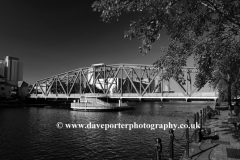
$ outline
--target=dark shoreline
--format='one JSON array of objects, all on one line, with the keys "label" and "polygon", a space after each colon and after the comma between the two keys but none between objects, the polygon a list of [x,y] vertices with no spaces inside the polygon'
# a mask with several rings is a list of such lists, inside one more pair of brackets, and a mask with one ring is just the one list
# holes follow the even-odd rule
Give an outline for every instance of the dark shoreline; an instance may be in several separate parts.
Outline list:
[{"label": "dark shoreline", "polygon": [[3,108],[18,108],[33,107],[45,107],[43,108],[52,107],[58,107],[62,108],[62,107],[66,108],[70,108],[70,104],[11,104],[3,103],[5,104],[0,104],[0,109]]},{"label": "dark shoreline", "polygon": [[47,107],[70,108],[70,105],[71,101],[67,100],[69,101],[55,101],[39,100],[34,100],[29,99],[25,100],[1,100],[0,103],[0,109],[3,108],[17,108],[34,107],[39,107],[43,108]]}]

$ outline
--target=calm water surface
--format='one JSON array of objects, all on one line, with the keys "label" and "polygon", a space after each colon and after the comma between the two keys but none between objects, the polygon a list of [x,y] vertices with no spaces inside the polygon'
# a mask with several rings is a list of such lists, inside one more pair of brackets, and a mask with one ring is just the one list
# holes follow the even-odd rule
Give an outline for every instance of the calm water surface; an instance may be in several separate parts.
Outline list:
[{"label": "calm water surface", "polygon": [[[68,129],[65,127],[59,130],[56,126],[57,122],[67,123],[88,124],[89,122],[97,124],[116,124],[120,123],[127,124],[131,124],[135,122],[138,124],[153,124],[176,123],[178,124],[185,123],[186,119],[193,121],[193,113],[198,111],[207,105],[203,103],[199,104],[187,103],[174,104],[172,103],[164,104],[164,108],[159,107],[160,103],[138,103],[135,110],[119,112],[85,112],[73,111],[65,109],[55,108],[10,108],[0,109],[0,159],[47,159],[77,159],[86,160],[121,159],[125,160],[134,159],[146,159],[148,160],[155,159],[155,138],[161,138],[163,145],[163,157],[167,160],[168,147],[169,139],[168,130],[158,129],[154,130],[148,129],[110,129],[106,130],[102,129]],[[184,141],[180,141],[175,147],[175,155],[179,157],[183,152]],[[178,128],[175,132],[175,136],[178,140],[183,134],[184,130]]]}]

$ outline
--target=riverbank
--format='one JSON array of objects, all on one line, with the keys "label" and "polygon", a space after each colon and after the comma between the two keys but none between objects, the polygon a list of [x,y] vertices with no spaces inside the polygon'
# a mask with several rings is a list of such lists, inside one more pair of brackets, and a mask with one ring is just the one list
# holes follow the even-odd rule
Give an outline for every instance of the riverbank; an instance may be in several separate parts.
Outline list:
[{"label": "riverbank", "polygon": [[[211,130],[211,134],[207,137],[212,137],[211,139],[208,139],[204,140],[200,143],[191,143],[190,146],[190,158],[186,158],[186,157],[182,158],[182,160],[188,159],[207,160],[205,159],[218,160],[233,160],[240,159],[240,130],[234,127],[234,125],[228,122],[228,115],[229,111],[227,110],[223,110],[225,111],[221,111],[221,114],[216,116],[213,118],[209,120],[208,119],[203,127],[204,128],[208,128]],[[216,137],[216,139],[213,138],[214,137]]]},{"label": "riverbank", "polygon": [[17,108],[34,107],[57,107],[66,108],[70,108],[70,103],[73,102],[68,100],[66,101],[55,101],[39,100],[31,100],[28,99],[24,100],[1,100],[0,107],[1,108]]}]

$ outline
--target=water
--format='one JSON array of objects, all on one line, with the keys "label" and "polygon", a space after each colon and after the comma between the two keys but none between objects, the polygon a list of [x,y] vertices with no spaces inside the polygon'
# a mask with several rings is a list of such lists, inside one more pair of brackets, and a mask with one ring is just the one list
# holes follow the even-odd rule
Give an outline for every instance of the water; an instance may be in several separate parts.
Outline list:
[{"label": "water", "polygon": [[[199,111],[201,108],[206,106],[206,104],[181,103],[182,104],[164,104],[165,108],[160,108],[158,103],[138,103],[135,110],[119,112],[82,112],[56,108],[10,108],[0,109],[0,159],[47,159],[77,159],[86,160],[121,159],[125,160],[134,159],[155,159],[155,138],[161,138],[163,145],[163,157],[167,159],[168,146],[169,140],[168,130],[158,129],[154,130],[148,129],[110,129],[106,130],[102,129],[68,129],[66,128],[58,129],[55,124],[59,122],[66,123],[88,124],[89,122],[97,124],[131,124],[135,122],[139,124],[147,123],[145,124],[175,123],[179,124],[185,122],[187,118],[192,122],[193,117],[193,113]],[[174,153],[178,158],[183,152],[184,141],[174,147],[176,147]],[[174,136],[178,139],[183,135],[184,129],[177,129]]]}]

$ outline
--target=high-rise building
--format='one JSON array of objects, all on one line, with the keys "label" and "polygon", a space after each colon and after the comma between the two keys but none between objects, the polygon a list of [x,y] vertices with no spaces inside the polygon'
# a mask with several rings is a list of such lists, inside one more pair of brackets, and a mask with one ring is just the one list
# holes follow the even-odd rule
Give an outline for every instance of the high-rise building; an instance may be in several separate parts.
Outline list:
[{"label": "high-rise building", "polygon": [[12,57],[10,56],[6,56],[5,61],[5,73],[4,77],[5,77],[7,81],[17,82],[18,81],[22,81],[23,75],[23,66],[21,62],[20,64],[19,58]]},{"label": "high-rise building", "polygon": [[0,59],[0,76],[4,77],[5,75],[5,61],[2,59]]},{"label": "high-rise building", "polygon": [[18,77],[18,81],[23,81],[23,63],[21,62],[19,62],[19,66]]},{"label": "high-rise building", "polygon": [[[22,81],[23,79],[23,65],[19,60],[19,58],[12,57],[10,56],[6,56],[5,59],[0,59],[0,97],[8,97],[8,98],[15,95],[21,96],[23,97],[27,95],[27,88],[28,88],[26,83]],[[15,89],[19,88],[18,89],[18,90]]]}]

